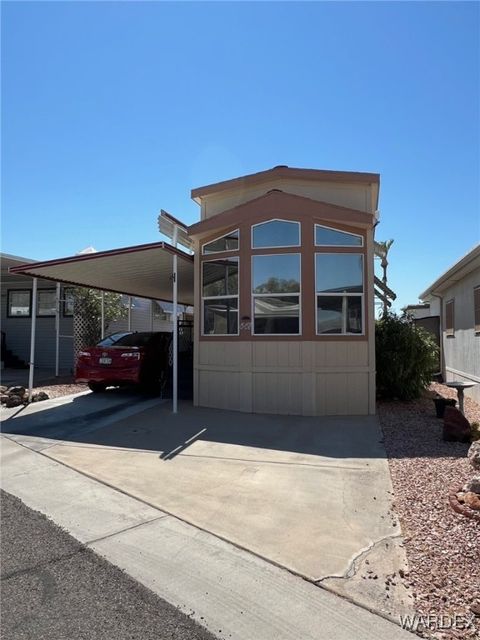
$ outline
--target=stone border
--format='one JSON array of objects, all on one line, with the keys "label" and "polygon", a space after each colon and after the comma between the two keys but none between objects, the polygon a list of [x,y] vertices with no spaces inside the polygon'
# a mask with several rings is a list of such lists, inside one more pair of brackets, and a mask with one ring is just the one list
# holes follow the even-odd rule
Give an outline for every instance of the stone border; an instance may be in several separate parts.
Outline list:
[{"label": "stone border", "polygon": [[456,494],[462,491],[462,487],[458,487],[457,489],[451,490],[448,497],[449,503],[453,510],[458,513],[464,516],[475,520],[480,523],[480,512],[476,512],[467,506],[461,504],[457,498]]}]

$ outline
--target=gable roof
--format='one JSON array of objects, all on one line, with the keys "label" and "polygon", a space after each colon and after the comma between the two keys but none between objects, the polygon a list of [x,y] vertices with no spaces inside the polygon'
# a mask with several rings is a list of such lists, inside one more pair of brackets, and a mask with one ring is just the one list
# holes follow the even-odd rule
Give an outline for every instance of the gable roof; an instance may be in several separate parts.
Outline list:
[{"label": "gable roof", "polygon": [[279,216],[290,214],[294,211],[297,216],[309,216],[318,218],[322,220],[351,224],[367,227],[373,224],[374,218],[373,214],[332,204],[285,192],[276,189],[216,215],[187,227],[189,236],[199,236],[243,222],[253,220],[259,216],[275,218]]},{"label": "gable roof", "polygon": [[247,187],[276,178],[282,178],[329,182],[372,184],[379,184],[380,180],[380,175],[376,173],[353,172],[311,169],[295,168],[284,165],[279,165],[270,169],[224,181],[192,189],[191,194],[192,199],[199,203],[202,196],[237,188]]}]

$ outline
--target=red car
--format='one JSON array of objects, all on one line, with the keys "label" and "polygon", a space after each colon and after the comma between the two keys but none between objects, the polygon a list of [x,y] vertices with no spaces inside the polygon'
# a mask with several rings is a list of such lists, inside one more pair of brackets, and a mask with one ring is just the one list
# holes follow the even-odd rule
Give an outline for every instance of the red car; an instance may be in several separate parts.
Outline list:
[{"label": "red car", "polygon": [[122,332],[113,334],[103,339],[95,346],[81,351],[78,355],[75,376],[76,382],[87,383],[92,392],[102,392],[109,386],[123,386],[135,384],[144,386],[151,390],[163,390],[169,381],[169,375],[172,359],[172,334],[167,332]]}]

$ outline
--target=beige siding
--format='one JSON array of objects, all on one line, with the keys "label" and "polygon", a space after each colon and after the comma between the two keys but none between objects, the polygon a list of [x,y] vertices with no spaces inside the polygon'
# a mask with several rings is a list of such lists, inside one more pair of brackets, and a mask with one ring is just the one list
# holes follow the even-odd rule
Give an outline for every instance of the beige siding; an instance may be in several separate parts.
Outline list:
[{"label": "beige siding", "polygon": [[372,212],[371,195],[372,187],[367,185],[353,185],[334,183],[325,183],[315,184],[309,181],[278,179],[245,189],[237,189],[222,193],[202,197],[201,220],[208,218],[246,202],[261,196],[273,189],[279,189],[289,193],[362,211]]},{"label": "beige siding", "polygon": [[[443,352],[445,372],[447,381],[457,380],[476,383],[475,387],[464,393],[480,403],[480,335],[475,335],[474,324],[474,287],[480,285],[480,269],[477,269],[464,277],[453,286],[441,293],[444,301],[443,310]],[[454,336],[447,336],[445,332],[446,312],[444,304],[450,300],[455,300],[454,319]]]},{"label": "beige siding", "polygon": [[195,376],[197,381],[195,404],[205,406],[259,413],[308,415],[363,415],[374,412],[370,404],[371,366],[367,341],[348,343],[344,341],[316,342],[283,341],[279,342],[256,341],[236,343],[232,341],[200,341],[198,348]]}]

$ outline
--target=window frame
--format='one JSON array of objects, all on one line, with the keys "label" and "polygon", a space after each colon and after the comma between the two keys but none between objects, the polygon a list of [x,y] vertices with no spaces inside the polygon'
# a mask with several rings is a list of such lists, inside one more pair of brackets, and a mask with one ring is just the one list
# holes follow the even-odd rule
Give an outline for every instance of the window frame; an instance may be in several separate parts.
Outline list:
[{"label": "window frame", "polygon": [[[225,259],[236,259],[238,265],[237,282],[237,295],[226,294],[219,296],[203,296],[203,290],[204,286],[203,281],[204,274],[203,267],[205,263],[218,261],[219,258],[203,259],[200,264],[201,272],[200,276],[201,314],[201,336],[209,338],[223,337],[240,336],[240,256],[237,255],[233,256],[228,255]],[[205,333],[205,321],[204,300],[216,300],[227,299],[225,298],[236,299],[237,301],[237,333],[225,333],[219,334]]]},{"label": "window frame", "polygon": [[[455,297],[445,301],[445,335],[447,338],[451,338],[455,337]],[[448,313],[449,305],[451,305],[452,313],[451,319],[452,323],[451,322],[451,327],[448,327]]]},{"label": "window frame", "polygon": [[[16,318],[14,319],[23,318],[32,318],[32,289],[23,288],[21,289],[7,289],[7,318]],[[10,303],[10,297],[12,293],[22,293],[27,291],[29,294],[29,313],[25,315],[13,314],[10,313],[11,306]]]},{"label": "window frame", "polygon": [[[357,250],[360,248],[364,248],[364,239],[363,235],[351,232],[345,231],[344,230],[317,223],[314,223],[314,246],[317,247],[347,248]],[[332,231],[334,231],[345,234],[360,238],[362,244],[358,245],[342,245],[338,244],[334,245],[330,244],[321,244],[317,243],[316,237],[316,233],[317,227],[323,228]]]},{"label": "window frame", "polygon": [[[302,293],[302,251],[290,252],[268,253],[267,254],[257,253],[251,255],[251,283],[250,287],[251,307],[251,336],[260,337],[266,336],[271,337],[279,336],[282,337],[295,337],[303,335]],[[253,292],[254,272],[254,258],[268,256],[299,255],[299,291],[294,293],[272,293],[258,294]],[[281,297],[298,297],[299,303],[299,329],[298,333],[255,333],[255,299],[258,297],[268,298]]]},{"label": "window frame", "polygon": [[[354,251],[344,252],[325,251],[321,252],[314,252],[314,286],[315,326],[315,335],[318,337],[332,336],[340,339],[344,337],[362,337],[366,336],[366,327],[365,298],[366,294],[365,287],[365,253]],[[362,292],[340,293],[331,292],[323,293],[317,291],[317,280],[316,255],[336,255],[340,256],[347,255],[356,255],[361,257],[362,261]],[[362,331],[358,332],[322,333],[318,331],[318,296],[327,297],[337,297],[341,298],[350,297],[361,297],[361,309]]]},{"label": "window frame", "polygon": [[[228,232],[216,237],[202,243],[201,250],[201,255],[204,256],[208,260],[210,256],[218,254],[228,253],[235,252],[240,252],[241,233],[239,228],[231,230]],[[222,251],[214,251],[210,253],[205,253],[204,249],[206,245],[207,245],[223,238],[235,232],[239,233],[238,234],[238,247],[234,249],[226,249]]]},{"label": "window frame", "polygon": [[[480,285],[478,285],[473,287],[473,298],[474,320],[474,332],[476,336],[480,336]],[[476,300],[478,296],[478,301]],[[477,315],[478,312],[478,317]]]},{"label": "window frame", "polygon": [[37,289],[37,297],[36,314],[36,318],[52,318],[56,317],[56,313],[40,314],[39,311],[40,307],[39,302],[40,298],[40,294],[44,292],[54,292],[55,296],[55,305],[57,304],[56,297],[56,289],[54,288],[44,288],[40,289],[41,288]]},{"label": "window frame", "polygon": [[[251,225],[251,250],[253,251],[257,250],[262,251],[266,249],[270,249],[274,250],[279,249],[288,249],[292,248],[296,249],[302,247],[302,225],[300,221],[296,220],[291,220],[279,218],[274,218],[265,220]],[[254,228],[260,226],[270,223],[271,222],[285,222],[294,224],[298,224],[299,234],[298,244],[284,245],[268,246],[254,247]]]}]

